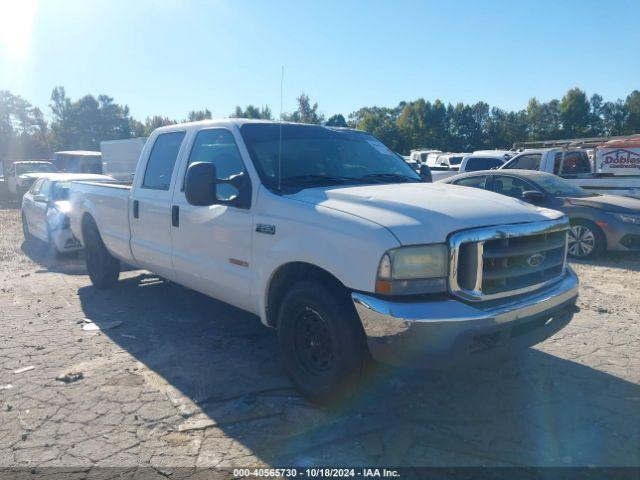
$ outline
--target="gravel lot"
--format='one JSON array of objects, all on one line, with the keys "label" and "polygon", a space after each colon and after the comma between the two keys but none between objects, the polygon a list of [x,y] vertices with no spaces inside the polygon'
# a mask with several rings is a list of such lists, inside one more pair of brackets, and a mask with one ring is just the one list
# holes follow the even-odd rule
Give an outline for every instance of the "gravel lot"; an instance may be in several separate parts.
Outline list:
[{"label": "gravel lot", "polygon": [[[640,259],[638,255],[610,255],[598,261],[574,265],[581,279],[580,311],[568,328],[541,345],[499,363],[450,372],[401,371],[380,367],[358,401],[329,412],[309,405],[294,392],[279,366],[275,335],[253,316],[142,271],[125,272],[117,289],[106,292],[94,290],[86,276],[82,255],[53,259],[40,244],[23,244],[18,209],[2,208],[0,218],[0,467],[33,467],[152,466],[159,475],[167,475],[176,467],[208,466],[313,465],[460,466],[475,465],[640,466]],[[103,328],[99,331],[83,330],[84,318]]]}]

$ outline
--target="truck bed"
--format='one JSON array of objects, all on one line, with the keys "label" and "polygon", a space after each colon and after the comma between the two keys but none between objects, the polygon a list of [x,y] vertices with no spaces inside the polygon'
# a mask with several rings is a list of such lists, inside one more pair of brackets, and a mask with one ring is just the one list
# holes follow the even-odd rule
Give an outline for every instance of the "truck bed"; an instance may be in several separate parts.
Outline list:
[{"label": "truck bed", "polygon": [[[92,216],[97,224],[103,240],[109,251],[122,260],[131,263],[133,259],[131,254],[130,243],[129,209],[131,184],[126,182],[78,181],[72,183],[71,192],[71,200],[74,212],[71,216],[71,227],[76,237],[82,239],[82,217],[87,214]],[[79,215],[75,212],[84,212]]]}]

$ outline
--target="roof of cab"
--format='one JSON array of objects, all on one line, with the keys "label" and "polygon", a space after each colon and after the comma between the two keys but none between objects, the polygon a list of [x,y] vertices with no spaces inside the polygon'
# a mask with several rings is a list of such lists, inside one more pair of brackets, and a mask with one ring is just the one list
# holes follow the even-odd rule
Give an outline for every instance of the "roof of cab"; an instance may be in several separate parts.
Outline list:
[{"label": "roof of cab", "polygon": [[153,131],[164,132],[176,131],[195,128],[219,126],[223,125],[226,126],[232,125],[240,127],[246,124],[263,124],[307,126],[346,130],[361,131],[356,129],[341,127],[336,127],[313,124],[300,123],[284,121],[240,118],[221,118],[192,122],[188,122],[162,126]]},{"label": "roof of cab", "polygon": [[88,181],[93,180],[115,180],[114,178],[108,175],[97,174],[79,173],[46,173],[41,176],[53,181],[73,181],[84,180]]}]

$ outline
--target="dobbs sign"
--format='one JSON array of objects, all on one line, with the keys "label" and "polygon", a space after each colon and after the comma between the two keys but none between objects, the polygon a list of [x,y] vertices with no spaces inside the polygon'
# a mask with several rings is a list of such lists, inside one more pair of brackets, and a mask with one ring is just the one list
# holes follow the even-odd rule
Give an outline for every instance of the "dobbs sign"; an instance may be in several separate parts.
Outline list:
[{"label": "dobbs sign", "polygon": [[615,145],[613,141],[608,143],[597,149],[596,165],[598,166],[598,171],[602,173],[611,173],[617,175],[640,175],[640,143],[634,142],[625,142],[625,146],[619,145]]}]

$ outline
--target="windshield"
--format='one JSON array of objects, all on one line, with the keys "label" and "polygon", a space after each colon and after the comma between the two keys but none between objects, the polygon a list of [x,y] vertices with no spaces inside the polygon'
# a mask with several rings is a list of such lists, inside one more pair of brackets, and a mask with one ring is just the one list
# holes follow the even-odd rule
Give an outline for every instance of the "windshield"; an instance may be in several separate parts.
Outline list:
[{"label": "windshield", "polygon": [[587,191],[580,187],[574,185],[559,177],[549,175],[534,178],[536,183],[548,193],[556,197],[573,197],[577,198],[593,196],[595,195]]},{"label": "windshield", "polygon": [[70,193],[71,182],[57,182],[53,184],[52,198],[54,201],[65,200],[69,200],[69,191]]},{"label": "windshield", "polygon": [[[278,189],[279,162],[281,171],[281,188],[289,190],[324,185],[420,182],[420,177],[405,161],[372,136],[366,133],[349,130],[334,129],[318,126],[282,124],[246,124],[241,127],[241,132],[255,166],[264,184],[273,191]],[[282,139],[280,148],[280,134]]]},{"label": "windshield", "polygon": [[449,165],[459,165],[461,162],[463,158],[462,156],[452,156],[450,157],[449,158]]},{"label": "windshield", "polygon": [[28,163],[24,164],[16,164],[16,174],[21,175],[27,173],[44,173],[57,172],[56,168],[53,164],[49,163]]}]

